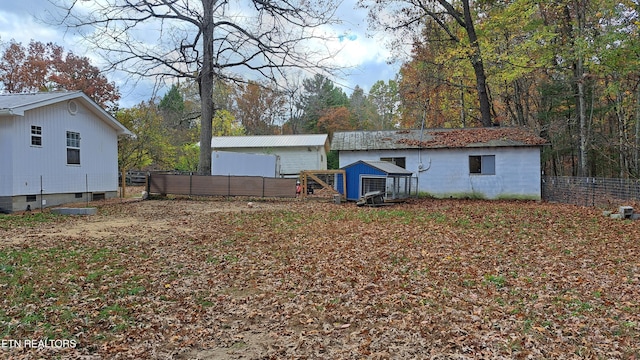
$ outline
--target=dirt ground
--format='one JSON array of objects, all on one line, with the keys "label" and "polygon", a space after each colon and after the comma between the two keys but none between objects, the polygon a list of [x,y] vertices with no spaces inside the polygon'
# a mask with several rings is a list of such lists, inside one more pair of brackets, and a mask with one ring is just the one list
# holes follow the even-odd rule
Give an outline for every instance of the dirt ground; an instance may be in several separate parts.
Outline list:
[{"label": "dirt ground", "polygon": [[[4,338],[43,338],[49,332],[77,338],[78,349],[0,352],[10,358],[137,359],[339,359],[608,358],[636,359],[640,333],[638,294],[640,290],[638,222],[617,221],[602,217],[596,209],[522,201],[416,200],[381,208],[357,207],[354,203],[333,204],[331,200],[210,198],[142,200],[131,198],[97,202],[98,215],[67,217],[33,226],[0,227],[0,290],[9,292],[0,302],[0,335],[3,323],[9,327]],[[33,296],[2,284],[13,280],[6,269],[25,275],[11,286],[29,285]],[[35,262],[27,262],[30,253],[41,257]],[[32,322],[36,308],[39,321]]]},{"label": "dirt ground", "polygon": [[[128,189],[128,194],[135,192],[135,196],[125,199],[114,199],[92,202],[88,206],[101,208],[100,214],[92,216],[71,216],[63,224],[49,224],[32,228],[19,228],[0,232],[0,250],[4,247],[27,247],[50,246],[57,243],[62,239],[65,241],[84,240],[92,243],[107,242],[117,238],[127,238],[134,234],[138,241],[152,241],[156,234],[165,234],[170,233],[172,237],[197,237],[203,231],[200,223],[190,219],[194,214],[199,218],[205,218],[211,214],[250,213],[269,211],[290,210],[301,205],[302,199],[203,198],[195,201],[185,198],[144,201],[139,197],[140,191]],[[263,359],[266,350],[272,348],[278,335],[262,330],[238,329],[238,325],[232,325],[234,329],[233,341],[228,346],[197,350],[175,351],[169,357],[179,359]],[[76,204],[65,204],[64,207],[87,207],[86,202]],[[31,216],[31,213],[22,213],[15,216]],[[243,294],[239,293],[233,296],[241,298]],[[88,360],[94,357],[83,357]],[[51,208],[44,211],[50,212]]]},{"label": "dirt ground", "polygon": [[[282,202],[260,202],[250,199],[229,201],[221,199],[196,202],[169,201],[165,202],[144,201],[138,198],[129,198],[127,199],[114,199],[89,203],[89,207],[120,206],[133,210],[136,216],[118,216],[119,214],[111,212],[94,216],[80,216],[81,221],[75,221],[72,226],[44,228],[40,231],[36,229],[24,232],[18,231],[4,236],[0,241],[9,242],[16,244],[33,240],[33,238],[74,237],[82,236],[100,239],[108,239],[124,232],[129,233],[151,228],[158,231],[173,229],[188,234],[198,230],[180,223],[178,228],[173,220],[181,216],[192,214],[204,215],[213,213],[236,212],[252,212],[264,210],[286,209],[291,206],[290,201]],[[87,207],[86,203],[67,204],[63,207],[75,207],[82,208]],[[20,213],[24,216],[28,216],[28,213]],[[50,212],[51,208],[44,211]],[[143,218],[143,223],[139,220]]]}]

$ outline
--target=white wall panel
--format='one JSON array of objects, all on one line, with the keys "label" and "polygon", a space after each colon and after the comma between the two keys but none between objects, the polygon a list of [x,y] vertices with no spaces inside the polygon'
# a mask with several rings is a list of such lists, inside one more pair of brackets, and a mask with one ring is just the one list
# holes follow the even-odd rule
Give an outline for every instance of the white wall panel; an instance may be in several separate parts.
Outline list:
[{"label": "white wall panel", "polygon": [[278,155],[280,158],[280,173],[283,175],[297,175],[303,170],[326,170],[327,166],[326,155],[324,147],[289,147],[271,148],[266,150],[262,148],[221,148],[217,150],[248,153],[261,153]]},{"label": "white wall panel", "polygon": [[2,117],[0,120],[0,196],[10,196],[12,192],[13,176],[12,178],[13,158],[13,153],[12,140],[14,132],[14,117]]},{"label": "white wall panel", "polygon": [[[379,160],[383,157],[406,157],[406,170],[414,172],[414,176],[418,176],[418,187],[420,192],[425,192],[438,197],[461,196],[479,194],[487,198],[510,197],[523,197],[539,199],[541,197],[540,150],[536,147],[497,147],[491,148],[432,149],[428,150],[396,150],[355,151],[340,151],[339,158],[340,168],[360,160]],[[477,175],[469,173],[469,155],[495,155],[495,175]],[[423,168],[428,170],[419,173],[418,168],[421,156]]]},{"label": "white wall panel", "polygon": [[[117,191],[117,136],[115,131],[96,117],[78,101],[78,110],[75,115],[70,113],[66,102],[32,110],[26,112],[24,117],[18,118],[15,125],[16,135],[13,142],[14,161],[12,190],[14,195],[39,194],[42,186],[44,194],[61,193],[70,193],[90,191]],[[68,165],[66,153],[66,131],[80,132],[80,165]],[[42,126],[42,147],[31,146],[31,125]]]}]

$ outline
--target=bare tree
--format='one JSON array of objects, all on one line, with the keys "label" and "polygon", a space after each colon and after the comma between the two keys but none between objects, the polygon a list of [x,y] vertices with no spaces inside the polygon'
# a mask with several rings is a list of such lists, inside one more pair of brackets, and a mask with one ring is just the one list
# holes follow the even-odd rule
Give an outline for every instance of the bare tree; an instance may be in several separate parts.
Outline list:
[{"label": "bare tree", "polygon": [[212,96],[215,79],[245,82],[247,77],[261,77],[274,82],[281,80],[288,68],[313,69],[317,71],[331,71],[330,61],[332,56],[321,43],[327,39],[323,31],[323,26],[337,23],[334,12],[337,7],[333,0],[274,0],[249,0],[233,2],[225,0],[112,0],[90,1],[67,0],[57,7],[61,10],[59,22],[83,35],[89,45],[103,55],[113,69],[125,71],[136,76],[167,78],[187,78],[196,81],[199,86],[201,109],[200,151],[198,173],[211,174],[211,121],[217,108]]}]

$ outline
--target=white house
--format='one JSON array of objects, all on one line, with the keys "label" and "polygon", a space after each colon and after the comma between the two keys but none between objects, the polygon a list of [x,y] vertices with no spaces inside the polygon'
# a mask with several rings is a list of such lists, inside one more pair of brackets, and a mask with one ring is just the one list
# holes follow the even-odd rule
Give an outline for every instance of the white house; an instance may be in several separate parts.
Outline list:
[{"label": "white house", "polygon": [[541,199],[541,174],[540,149],[547,141],[522,128],[510,128],[496,127],[491,128],[438,129],[412,130],[337,132],[333,136],[331,149],[339,152],[339,164],[341,168],[361,160],[378,160],[388,161],[412,172],[418,179],[418,192],[436,197],[480,197],[489,199],[506,198]]},{"label": "white house", "polygon": [[[283,177],[297,177],[302,170],[327,170],[327,153],[330,149],[328,135],[324,134],[308,134],[306,135],[273,135],[239,136],[213,137],[211,143],[212,151],[222,151],[237,152],[259,154],[270,154],[279,156],[280,175]],[[216,172],[216,168],[211,171]],[[221,173],[226,173],[224,169]]]},{"label": "white house", "polygon": [[0,94],[0,210],[6,212],[18,211],[73,202],[115,197],[118,189],[118,155],[117,140],[119,135],[133,135],[112,116],[82,92],[47,92],[28,94]]}]

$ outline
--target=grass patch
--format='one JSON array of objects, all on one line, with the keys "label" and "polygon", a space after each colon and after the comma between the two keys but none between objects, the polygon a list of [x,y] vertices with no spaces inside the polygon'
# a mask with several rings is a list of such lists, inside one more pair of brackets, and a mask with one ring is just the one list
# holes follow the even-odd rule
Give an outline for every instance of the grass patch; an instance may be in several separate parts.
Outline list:
[{"label": "grass patch", "polygon": [[45,223],[55,222],[64,217],[63,215],[57,215],[52,213],[46,212],[38,213],[26,214],[0,214],[0,229],[8,229],[26,227],[33,227]]},{"label": "grass patch", "polygon": [[506,286],[507,282],[506,278],[504,276],[500,275],[486,275],[485,274],[484,279],[485,284],[491,284],[495,286],[497,288],[502,288]]}]

